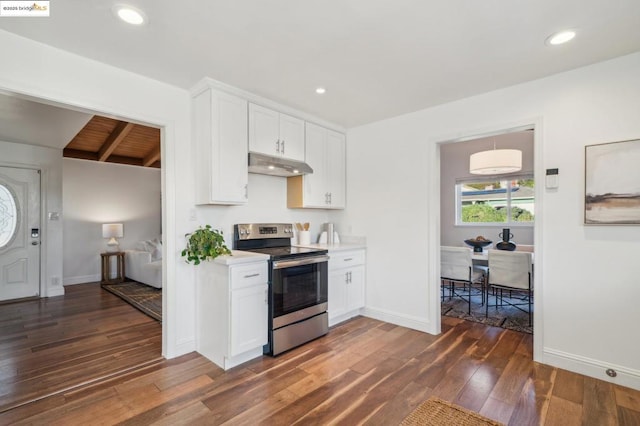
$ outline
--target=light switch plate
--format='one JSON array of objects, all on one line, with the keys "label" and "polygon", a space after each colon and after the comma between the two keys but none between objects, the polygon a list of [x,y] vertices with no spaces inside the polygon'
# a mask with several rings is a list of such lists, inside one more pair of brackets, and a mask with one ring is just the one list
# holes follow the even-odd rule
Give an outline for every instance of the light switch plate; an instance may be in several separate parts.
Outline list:
[{"label": "light switch plate", "polygon": [[548,169],[546,170],[546,174],[545,185],[547,189],[555,189],[559,187],[559,171],[558,167],[553,169]]}]

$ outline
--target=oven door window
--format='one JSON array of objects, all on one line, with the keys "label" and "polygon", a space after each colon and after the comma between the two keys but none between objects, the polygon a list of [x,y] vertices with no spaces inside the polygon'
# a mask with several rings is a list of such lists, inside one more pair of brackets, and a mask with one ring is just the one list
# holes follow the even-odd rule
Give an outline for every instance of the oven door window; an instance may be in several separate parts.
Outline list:
[{"label": "oven door window", "polygon": [[327,262],[315,263],[315,264],[296,266],[273,270],[272,284],[273,300],[273,313],[274,317],[280,316],[322,303],[326,303],[328,298],[328,275]]}]

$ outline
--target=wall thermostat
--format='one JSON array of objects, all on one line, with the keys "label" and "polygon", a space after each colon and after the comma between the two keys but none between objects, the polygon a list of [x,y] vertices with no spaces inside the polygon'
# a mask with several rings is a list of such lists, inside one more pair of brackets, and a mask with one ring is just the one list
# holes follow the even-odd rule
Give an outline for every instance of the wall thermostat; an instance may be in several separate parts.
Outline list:
[{"label": "wall thermostat", "polygon": [[558,168],[555,168],[551,169],[547,169],[546,172],[546,180],[545,184],[546,188],[551,189],[553,189],[558,188],[559,184],[559,170]]}]

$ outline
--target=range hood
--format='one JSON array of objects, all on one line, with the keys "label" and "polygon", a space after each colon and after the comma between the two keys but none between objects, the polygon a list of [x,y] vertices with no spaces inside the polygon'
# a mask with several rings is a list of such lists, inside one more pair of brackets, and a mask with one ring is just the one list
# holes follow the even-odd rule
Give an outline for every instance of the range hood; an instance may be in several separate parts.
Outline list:
[{"label": "range hood", "polygon": [[255,152],[249,152],[248,163],[248,171],[252,173],[286,177],[297,176],[305,174],[312,174],[313,170],[309,165],[303,162],[295,160],[272,156]]}]

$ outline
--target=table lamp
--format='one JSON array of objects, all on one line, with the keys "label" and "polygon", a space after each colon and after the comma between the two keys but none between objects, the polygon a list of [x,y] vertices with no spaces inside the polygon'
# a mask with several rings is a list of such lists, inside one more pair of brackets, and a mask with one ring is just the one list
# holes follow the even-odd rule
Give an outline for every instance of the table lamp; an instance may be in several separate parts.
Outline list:
[{"label": "table lamp", "polygon": [[110,224],[102,224],[102,237],[110,240],[107,243],[107,252],[119,252],[119,244],[117,238],[123,238],[123,223],[112,223]]}]

